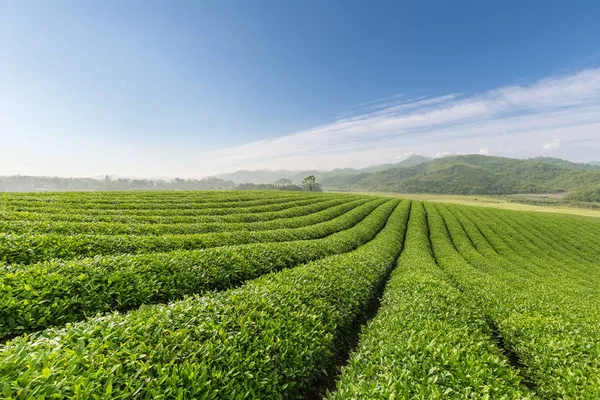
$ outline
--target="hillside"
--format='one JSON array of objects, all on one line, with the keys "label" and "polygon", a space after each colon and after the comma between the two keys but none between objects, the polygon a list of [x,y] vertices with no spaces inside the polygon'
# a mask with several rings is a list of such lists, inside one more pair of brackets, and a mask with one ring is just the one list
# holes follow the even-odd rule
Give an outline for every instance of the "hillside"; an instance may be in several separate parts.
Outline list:
[{"label": "hillside", "polygon": [[436,159],[427,163],[407,168],[395,168],[367,175],[357,181],[349,182],[343,180],[322,182],[325,188],[342,188],[344,184],[349,189],[413,193],[472,194],[486,194],[491,195],[521,193],[555,193],[576,191],[580,189],[600,182],[600,168],[588,165],[572,163],[564,160],[548,159],[535,159],[525,160],[477,155],[466,155]]},{"label": "hillside", "polygon": [[377,172],[393,168],[400,168],[411,167],[426,163],[432,160],[432,158],[422,156],[418,155],[412,155],[404,160],[397,163],[390,163],[378,165],[373,166],[361,169],[360,172],[366,172],[370,173]]},{"label": "hillside", "polygon": [[570,193],[566,197],[565,195],[565,200],[569,201],[582,202],[587,202],[589,203],[596,202],[600,203],[600,183],[599,183],[581,187],[575,191]]},{"label": "hillside", "polygon": [[300,184],[303,178],[314,174],[325,190],[351,190],[408,193],[469,194],[501,195],[523,193],[561,193],[566,192],[576,194],[567,198],[580,201],[594,201],[595,196],[589,191],[600,184],[600,167],[590,163],[576,163],[561,159],[549,157],[540,157],[528,160],[478,155],[462,155],[433,159],[414,155],[398,163],[376,165],[361,169],[347,168],[328,171],[310,170],[301,171],[279,170],[260,170],[254,171],[242,170],[227,174],[216,175],[216,178],[229,180],[239,184],[244,182],[261,184],[270,183],[282,178],[292,179],[295,184]]},{"label": "hillside", "polygon": [[281,178],[291,179],[298,185],[306,175],[315,175],[325,190],[346,190],[409,193],[502,195],[522,193],[569,193],[566,199],[572,201],[596,202],[596,189],[600,184],[600,167],[594,163],[576,163],[557,158],[541,157],[527,160],[479,155],[462,155],[433,159],[414,155],[398,163],[377,165],[360,169],[348,168],[325,171],[312,170],[300,171],[279,170],[239,171],[229,174],[216,175],[220,178],[236,182],[269,183]]},{"label": "hillside", "polygon": [[556,165],[570,168],[574,169],[593,170],[598,170],[600,163],[595,162],[583,163],[576,163],[563,159],[552,157],[537,157],[532,160],[549,163]]}]

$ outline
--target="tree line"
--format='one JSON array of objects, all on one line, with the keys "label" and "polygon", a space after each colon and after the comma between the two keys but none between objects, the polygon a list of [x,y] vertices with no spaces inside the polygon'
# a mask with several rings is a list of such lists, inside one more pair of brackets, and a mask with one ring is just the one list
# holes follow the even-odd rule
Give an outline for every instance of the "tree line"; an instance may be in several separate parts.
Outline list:
[{"label": "tree line", "polygon": [[55,191],[117,191],[140,190],[263,190],[322,191],[320,184],[316,182],[316,178],[312,175],[305,178],[301,185],[295,185],[291,179],[279,179],[271,184],[263,184],[241,183],[236,185],[233,181],[213,177],[201,179],[186,179],[176,178],[172,180],[162,180],[119,178],[112,178],[106,174],[105,179],[81,178],[40,177],[16,175],[18,176],[0,177],[0,192],[32,192]]}]

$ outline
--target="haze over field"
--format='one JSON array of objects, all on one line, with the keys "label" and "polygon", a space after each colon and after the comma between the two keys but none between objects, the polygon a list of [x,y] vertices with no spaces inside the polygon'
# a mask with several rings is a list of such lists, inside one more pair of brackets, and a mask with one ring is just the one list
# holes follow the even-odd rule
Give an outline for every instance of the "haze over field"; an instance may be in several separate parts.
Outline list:
[{"label": "haze over field", "polygon": [[422,8],[418,2],[380,5],[309,2],[294,4],[269,1],[258,3],[191,2],[138,4],[118,2],[5,2],[0,13],[0,175],[119,176],[196,178],[243,169],[311,169],[358,168],[400,161],[414,154],[435,158],[450,154],[479,154],[522,158],[549,156],[580,162],[600,161],[600,46],[595,38],[600,37],[599,5],[587,0],[574,7],[562,2],[535,2],[508,4],[444,3]]}]

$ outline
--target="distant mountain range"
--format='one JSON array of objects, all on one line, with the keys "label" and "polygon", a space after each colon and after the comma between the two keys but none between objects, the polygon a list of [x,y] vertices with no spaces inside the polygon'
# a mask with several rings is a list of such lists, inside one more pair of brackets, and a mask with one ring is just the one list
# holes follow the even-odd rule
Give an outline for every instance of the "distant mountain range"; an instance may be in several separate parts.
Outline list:
[{"label": "distant mountain range", "polygon": [[[600,167],[584,164],[579,164],[559,159],[549,158],[539,158],[526,160],[478,155],[465,155],[440,158],[412,167],[400,169],[395,168],[368,175],[355,182],[348,182],[351,189],[413,193],[474,194],[490,194],[494,195],[522,193],[555,193],[575,191],[589,185],[600,185]],[[323,187],[333,186],[334,182],[323,183]]]},{"label": "distant mountain range", "polygon": [[518,159],[478,155],[462,155],[433,159],[415,155],[397,163],[378,165],[360,169],[347,168],[328,171],[297,171],[281,170],[237,171],[233,173],[215,176],[238,183],[270,183],[282,178],[292,179],[295,183],[299,183],[308,175],[314,175],[325,190],[413,193],[467,194],[479,194],[498,195],[522,193],[560,193],[567,192],[576,194],[580,191],[594,192],[596,187],[600,187],[600,163],[575,163],[558,158],[540,157],[533,159]]},{"label": "distant mountain range", "polygon": [[247,170],[239,170],[232,173],[228,173],[216,175],[214,177],[225,180],[229,180],[238,183],[246,183],[265,184],[272,183],[279,179],[292,179],[296,184],[300,184],[305,177],[309,175],[315,175],[318,181],[324,181],[341,177],[355,177],[364,174],[373,173],[395,168],[403,168],[415,166],[433,160],[430,158],[417,155],[413,155],[402,161],[372,166],[360,169],[350,168],[336,169],[328,171],[320,170],[285,170],[287,169],[275,170],[262,169],[253,171]]}]

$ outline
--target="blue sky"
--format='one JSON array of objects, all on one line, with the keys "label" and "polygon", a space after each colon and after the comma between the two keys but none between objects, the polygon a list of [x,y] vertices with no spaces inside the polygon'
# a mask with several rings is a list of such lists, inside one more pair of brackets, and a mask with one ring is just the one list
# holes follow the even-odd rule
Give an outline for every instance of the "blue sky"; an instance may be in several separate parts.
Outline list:
[{"label": "blue sky", "polygon": [[312,168],[359,167],[402,159],[411,154],[433,155],[476,153],[515,157],[556,156],[578,161],[600,160],[600,3],[596,1],[392,1],[114,1],[0,1],[0,175],[17,174],[76,176],[117,175],[198,177],[243,168]]}]

